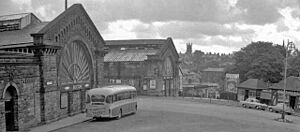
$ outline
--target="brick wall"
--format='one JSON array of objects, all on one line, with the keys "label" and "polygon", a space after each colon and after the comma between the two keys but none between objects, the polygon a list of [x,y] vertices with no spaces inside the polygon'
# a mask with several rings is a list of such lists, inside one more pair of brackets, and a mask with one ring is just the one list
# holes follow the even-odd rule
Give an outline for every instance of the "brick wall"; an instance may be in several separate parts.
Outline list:
[{"label": "brick wall", "polygon": [[5,109],[4,102],[2,101],[0,101],[0,132],[5,132],[6,131],[5,122],[5,114],[4,113]]}]

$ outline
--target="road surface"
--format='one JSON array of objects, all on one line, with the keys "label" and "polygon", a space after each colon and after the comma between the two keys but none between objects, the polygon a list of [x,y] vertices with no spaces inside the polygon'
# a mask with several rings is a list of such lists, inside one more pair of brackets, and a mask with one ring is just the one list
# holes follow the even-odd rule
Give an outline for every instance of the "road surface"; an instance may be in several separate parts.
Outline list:
[{"label": "road surface", "polygon": [[294,122],[292,123],[284,123],[273,120],[280,117],[280,114],[266,111],[261,111],[253,109],[247,109],[239,107],[232,107],[220,105],[201,103],[177,99],[156,97],[146,97],[142,98],[139,98],[138,102],[139,106],[139,110],[136,114],[127,116],[119,120],[92,120],[60,129],[55,132],[300,132],[300,117],[290,116],[286,117],[290,119]]}]

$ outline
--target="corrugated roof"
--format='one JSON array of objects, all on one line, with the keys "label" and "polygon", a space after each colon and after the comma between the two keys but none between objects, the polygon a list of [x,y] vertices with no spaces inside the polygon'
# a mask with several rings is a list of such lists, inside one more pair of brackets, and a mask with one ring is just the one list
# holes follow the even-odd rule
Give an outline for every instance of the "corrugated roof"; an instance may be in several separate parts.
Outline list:
[{"label": "corrugated roof", "polygon": [[14,20],[23,18],[24,17],[27,15],[31,14],[29,13],[22,13],[20,14],[14,14],[8,15],[0,16],[0,21]]},{"label": "corrugated roof", "polygon": [[167,43],[167,39],[136,39],[132,40],[109,40],[105,41],[106,43],[106,45],[162,45]]},{"label": "corrugated roof", "polygon": [[257,79],[249,79],[245,81],[241,83],[241,84],[236,87],[241,88],[257,89],[268,89],[268,87],[267,83],[264,82],[264,81]]},{"label": "corrugated roof", "polygon": [[207,71],[220,72],[224,72],[224,68],[208,68],[201,71]]},{"label": "corrugated roof", "polygon": [[[293,91],[300,91],[300,78],[298,77],[291,76],[287,78],[286,83],[286,89],[284,90]],[[283,90],[284,88],[284,80],[282,80],[278,83],[277,83],[270,87],[272,89]]]},{"label": "corrugated roof", "polygon": [[130,49],[126,50],[113,50],[106,54],[104,58],[104,62],[129,62],[142,61],[147,60],[147,55],[155,55],[158,51],[159,50],[151,49],[143,49],[139,50],[133,49]]},{"label": "corrugated roof", "polygon": [[43,23],[39,23],[31,24],[20,30],[14,30],[10,31],[0,32],[0,47],[10,45],[20,44],[23,43],[28,43],[33,42],[33,38],[29,34],[36,33],[40,30],[46,25],[49,23],[47,22],[41,22]]}]

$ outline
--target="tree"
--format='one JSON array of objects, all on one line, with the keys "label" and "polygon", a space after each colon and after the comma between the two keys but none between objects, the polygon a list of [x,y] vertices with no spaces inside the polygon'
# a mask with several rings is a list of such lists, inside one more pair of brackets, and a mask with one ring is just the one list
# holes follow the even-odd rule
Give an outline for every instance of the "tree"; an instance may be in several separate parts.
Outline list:
[{"label": "tree", "polygon": [[240,78],[242,82],[250,78],[262,79],[263,80],[267,82],[275,83],[280,81],[283,77],[282,73],[283,69],[283,63],[284,57],[281,46],[275,45],[269,42],[264,42],[258,41],[260,42],[253,42],[240,50],[241,51],[235,52],[233,57],[235,61],[235,63],[232,69],[231,68],[231,72],[235,73],[240,74]]},{"label": "tree", "polygon": [[296,54],[297,54],[296,56],[292,56],[288,59],[287,76],[295,76],[299,77],[300,75],[300,55],[298,50],[296,50]]}]

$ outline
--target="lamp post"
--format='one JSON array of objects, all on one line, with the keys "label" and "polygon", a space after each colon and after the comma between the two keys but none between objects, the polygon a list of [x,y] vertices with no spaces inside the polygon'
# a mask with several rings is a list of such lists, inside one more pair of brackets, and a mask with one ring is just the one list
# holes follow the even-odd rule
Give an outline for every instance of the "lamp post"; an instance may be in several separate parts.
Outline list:
[{"label": "lamp post", "polygon": [[284,122],[285,120],[285,106],[286,98],[286,94],[287,80],[286,81],[287,77],[287,62],[288,56],[289,52],[288,54],[289,48],[291,51],[295,50],[295,44],[293,42],[289,42],[289,40],[285,49],[285,57],[284,72],[284,90],[283,88],[284,93],[283,102],[283,106],[282,117],[281,117]]}]

